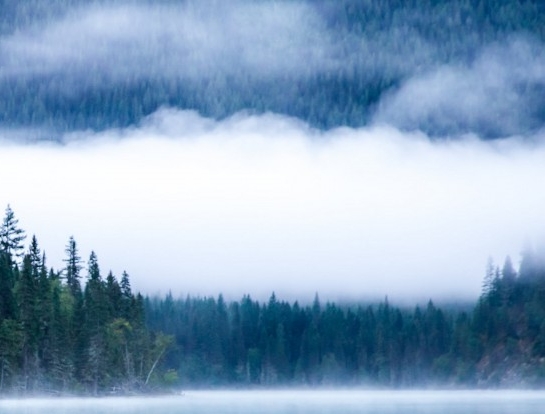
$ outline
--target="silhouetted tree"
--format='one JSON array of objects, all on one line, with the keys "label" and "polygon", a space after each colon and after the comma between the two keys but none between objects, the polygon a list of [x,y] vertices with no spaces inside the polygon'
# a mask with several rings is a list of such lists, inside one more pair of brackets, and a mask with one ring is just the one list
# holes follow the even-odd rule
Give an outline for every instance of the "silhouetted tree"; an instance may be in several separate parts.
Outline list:
[{"label": "silhouetted tree", "polygon": [[5,215],[1,226],[0,227],[0,248],[1,250],[14,258],[22,257],[24,248],[23,242],[26,237],[24,230],[18,227],[18,219],[15,218],[15,214],[8,203],[5,211]]}]

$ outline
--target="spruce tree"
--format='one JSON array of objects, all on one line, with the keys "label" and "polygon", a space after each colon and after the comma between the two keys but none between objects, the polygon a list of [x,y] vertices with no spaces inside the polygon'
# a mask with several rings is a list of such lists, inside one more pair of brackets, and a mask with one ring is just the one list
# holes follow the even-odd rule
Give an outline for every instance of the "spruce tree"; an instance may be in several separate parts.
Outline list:
[{"label": "spruce tree", "polygon": [[70,328],[70,318],[73,307],[66,306],[64,302],[69,295],[65,287],[61,285],[59,277],[51,272],[49,278],[51,284],[50,309],[51,314],[47,338],[49,354],[48,374],[54,388],[63,391],[67,390],[73,381],[74,369],[74,360],[73,356],[74,340],[72,337],[73,332]]},{"label": "spruce tree", "polygon": [[76,242],[73,236],[71,236],[65,250],[67,257],[64,261],[66,264],[64,271],[66,282],[73,296],[75,297],[81,294],[81,288],[79,280],[80,276],[80,272],[82,268],[82,261],[79,255]]},{"label": "spruce tree", "polygon": [[38,371],[37,345],[39,334],[39,325],[37,312],[38,290],[37,281],[33,274],[32,264],[30,255],[24,255],[21,273],[16,287],[18,310],[19,308],[19,320],[23,329],[23,373],[25,380],[24,386],[26,390],[33,390]]},{"label": "spruce tree", "polygon": [[14,319],[16,315],[16,304],[13,292],[15,277],[10,255],[6,252],[0,251],[0,320],[7,319]]},{"label": "spruce tree", "polygon": [[85,322],[86,335],[88,339],[87,359],[87,370],[86,375],[91,386],[92,391],[95,396],[102,385],[105,373],[106,326],[108,315],[108,307],[106,290],[101,277],[97,257],[95,253],[91,252],[88,264],[88,279],[84,294]]},{"label": "spruce tree", "polygon": [[23,256],[24,247],[23,242],[26,237],[24,230],[20,229],[18,226],[18,219],[16,219],[14,213],[9,204],[8,204],[2,224],[0,227],[0,249],[16,259]]},{"label": "spruce tree", "polygon": [[21,329],[21,325],[16,321],[11,319],[0,319],[0,392],[3,392],[11,384],[12,378],[16,376],[18,369],[18,364],[23,346],[23,333]]},{"label": "spruce tree", "polygon": [[120,287],[121,296],[120,300],[120,313],[123,318],[130,320],[132,315],[132,311],[134,299],[132,292],[130,283],[129,276],[126,271],[124,271],[121,278]]},{"label": "spruce tree", "polygon": [[110,271],[107,277],[105,286],[108,299],[108,310],[111,318],[116,318],[121,316],[121,304],[122,294],[120,286],[112,272]]},{"label": "spruce tree", "polygon": [[35,235],[33,235],[31,241],[29,248],[28,254],[30,258],[33,276],[37,278],[41,270],[42,264],[43,264],[42,260],[42,256],[38,244],[37,239]]}]

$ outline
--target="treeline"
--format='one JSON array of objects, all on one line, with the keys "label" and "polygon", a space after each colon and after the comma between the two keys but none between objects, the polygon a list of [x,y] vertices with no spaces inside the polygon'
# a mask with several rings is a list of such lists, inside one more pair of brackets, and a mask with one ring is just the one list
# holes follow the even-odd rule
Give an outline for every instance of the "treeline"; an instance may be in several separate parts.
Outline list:
[{"label": "treeline", "polygon": [[[31,76],[9,75],[0,77],[0,124],[6,127],[48,127],[51,135],[68,130],[92,128],[96,130],[133,125],[162,106],[196,110],[202,115],[220,119],[242,110],[260,113],[268,111],[297,117],[318,128],[326,129],[338,126],[364,126],[370,121],[382,97],[396,88],[406,79],[428,68],[447,63],[470,63],[484,46],[509,40],[513,35],[528,36],[541,44],[545,39],[545,4],[539,0],[437,0],[415,1],[385,0],[291,0],[303,2],[316,10],[326,23],[328,35],[335,43],[340,64],[325,71],[310,66],[304,68],[305,74],[287,73],[272,76],[241,69],[234,73],[223,73],[220,68],[212,67],[195,78],[162,74],[160,66],[144,77],[130,71],[122,80],[114,81],[108,78],[107,68],[84,73],[67,65],[59,72]],[[67,15],[76,8],[92,5],[105,6],[114,4],[183,5],[188,0],[28,0],[23,2],[9,1],[0,2],[0,33],[5,36],[50,22]],[[534,109],[521,134],[541,128],[544,120],[543,84],[538,80],[523,80],[520,86]],[[483,125],[480,131],[471,131],[472,125],[439,125],[422,123],[416,126],[434,135],[473,132],[492,138],[507,133],[490,125]],[[211,1],[201,7],[214,7]],[[141,62],[148,67],[156,62]],[[181,62],[171,62],[171,66],[179,66]],[[264,5],[268,1],[254,0]]]},{"label": "treeline", "polygon": [[508,257],[501,269],[489,263],[483,283],[482,294],[474,306],[441,308],[432,302],[412,308],[395,306],[386,300],[375,304],[349,304],[321,303],[317,294],[312,304],[290,303],[279,299],[273,294],[265,304],[246,295],[239,301],[225,301],[223,297],[145,297],[132,291],[128,275],[124,271],[119,282],[111,272],[103,278],[95,253],[91,253],[85,267],[73,238],[67,242],[64,269],[47,269],[45,254],[40,250],[36,237],[32,237],[26,251],[23,245],[25,235],[9,205],[0,227],[0,394],[79,394],[96,395],[162,391],[173,388],[217,387],[325,386],[416,387],[436,386],[459,387],[543,386],[545,382],[545,259],[528,249],[523,253],[520,268],[516,270]]},{"label": "treeline", "polygon": [[223,297],[176,299],[170,296],[145,300],[147,321],[150,328],[174,336],[175,343],[162,362],[163,368],[175,371],[182,387],[209,386],[292,386],[357,385],[388,387],[446,386],[451,387],[502,387],[536,386],[545,384],[545,265],[530,251],[526,251],[518,274],[508,258],[501,270],[490,265],[481,296],[473,310],[442,309],[429,301],[428,305],[407,309],[394,306],[386,300],[377,305],[359,306],[343,306],[332,303],[321,304],[318,297],[308,306],[278,300],[274,293],[264,305],[245,295],[241,301],[226,303]]},{"label": "treeline", "polygon": [[71,393],[96,394],[144,391],[159,382],[153,370],[171,339],[161,334],[155,335],[146,328],[143,296],[132,292],[128,275],[124,272],[119,282],[111,272],[104,278],[101,273],[96,255],[92,252],[87,263],[87,274],[83,283],[83,262],[80,258],[75,240],[70,238],[66,250],[65,268],[60,271],[46,268],[46,255],[40,251],[36,237],[32,237],[28,250],[24,251],[23,242],[26,237],[9,205],[0,229],[0,393],[30,394],[57,393]]},{"label": "treeline", "polygon": [[310,307],[277,300],[274,293],[265,305],[246,296],[239,302],[226,303],[220,295],[217,300],[212,298],[176,300],[171,297],[146,301],[148,323],[152,327],[175,336],[175,344],[162,363],[176,368],[183,386],[259,385],[263,386],[294,385],[305,386],[342,385],[399,386],[432,381],[438,371],[435,360],[448,352],[453,334],[453,327],[450,317],[431,303],[410,313],[393,306],[386,301],[378,305],[345,309],[332,303],[321,305],[318,297]]}]

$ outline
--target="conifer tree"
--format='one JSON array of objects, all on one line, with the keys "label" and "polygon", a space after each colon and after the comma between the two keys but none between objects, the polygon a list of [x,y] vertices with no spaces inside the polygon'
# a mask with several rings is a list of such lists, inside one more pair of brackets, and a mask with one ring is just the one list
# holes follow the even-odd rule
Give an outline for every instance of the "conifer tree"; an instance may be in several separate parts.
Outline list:
[{"label": "conifer tree", "polygon": [[18,360],[20,357],[23,346],[23,333],[20,324],[16,321],[12,319],[0,319],[0,392],[3,392],[10,384],[11,380],[17,372],[18,366]]},{"label": "conifer tree", "polygon": [[79,255],[76,242],[73,236],[71,236],[65,250],[67,257],[63,260],[66,264],[64,271],[66,282],[73,296],[75,297],[81,294],[81,286],[79,281],[80,277],[80,272],[82,268],[82,261]]},{"label": "conifer tree", "polygon": [[23,353],[22,357],[23,361],[23,373],[25,380],[25,389],[32,390],[37,374],[39,361],[37,359],[37,345],[39,333],[39,325],[37,311],[37,289],[38,291],[37,280],[34,278],[31,258],[28,254],[24,256],[21,273],[16,287],[18,310],[19,308],[19,320],[23,329]]},{"label": "conifer tree", "polygon": [[122,294],[120,286],[112,272],[110,271],[106,279],[105,290],[106,288],[106,294],[108,298],[109,312],[111,318],[116,318],[121,316],[121,306]]},{"label": "conifer tree", "polygon": [[121,281],[119,286],[121,294],[120,303],[120,316],[128,320],[132,319],[131,318],[132,310],[134,299],[132,292],[130,283],[129,276],[125,270],[122,275]]},{"label": "conifer tree", "polygon": [[8,204],[2,224],[0,227],[0,249],[15,258],[23,256],[24,247],[23,242],[26,237],[24,230],[18,227],[18,219],[16,219],[14,213],[9,204]]},{"label": "conifer tree", "polygon": [[514,281],[517,275],[512,263],[511,259],[508,255],[505,260],[504,265],[502,269],[502,277],[504,281],[510,284],[512,284]]},{"label": "conifer tree", "polygon": [[38,244],[37,239],[35,235],[33,235],[31,241],[29,248],[28,254],[29,256],[33,274],[34,277],[37,278],[41,270],[42,264],[42,256]]},{"label": "conifer tree", "polygon": [[61,285],[58,275],[54,276],[50,275],[49,279],[51,282],[51,316],[48,333],[49,361],[49,375],[54,386],[61,391],[65,391],[73,383],[74,377],[74,362],[73,353],[75,341],[72,337],[74,331],[71,330],[70,312],[73,312],[74,308],[63,305],[63,297],[68,297],[67,291],[63,292],[66,288]]},{"label": "conifer tree", "polygon": [[84,293],[85,323],[86,337],[88,338],[87,359],[87,375],[93,394],[98,394],[98,390],[102,385],[105,369],[106,326],[108,317],[108,307],[106,291],[100,273],[97,256],[93,250],[90,255],[88,263],[88,278]]},{"label": "conifer tree", "polygon": [[0,250],[0,320],[7,319],[14,319],[16,315],[16,304],[13,292],[15,280],[10,254]]},{"label": "conifer tree", "polygon": [[493,259],[489,257],[487,262],[485,274],[482,285],[482,294],[483,296],[487,296],[492,291],[495,273],[495,269]]}]

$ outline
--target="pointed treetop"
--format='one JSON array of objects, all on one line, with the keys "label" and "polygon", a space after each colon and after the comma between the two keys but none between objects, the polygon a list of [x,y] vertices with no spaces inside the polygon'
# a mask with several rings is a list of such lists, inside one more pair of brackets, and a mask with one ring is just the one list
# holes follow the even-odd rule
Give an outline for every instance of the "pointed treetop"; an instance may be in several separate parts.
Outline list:
[{"label": "pointed treetop", "polygon": [[495,266],[492,257],[489,257],[487,262],[485,276],[482,283],[482,295],[487,295],[492,291],[495,275]]},{"label": "pointed treetop", "polygon": [[277,303],[277,301],[276,296],[274,291],[273,291],[269,299],[269,303],[268,306],[271,307],[276,305]]},{"label": "pointed treetop", "polygon": [[68,243],[65,249],[65,252],[67,256],[63,261],[66,263],[66,267],[63,270],[64,276],[72,294],[72,295],[77,296],[81,291],[81,287],[79,281],[80,276],[80,272],[82,268],[82,261],[80,256],[79,256],[76,242],[73,236],[70,236]]},{"label": "pointed treetop", "polygon": [[504,265],[502,269],[502,276],[505,281],[511,281],[515,280],[516,276],[516,272],[514,268],[511,260],[509,256],[507,256],[505,260]]},{"label": "pointed treetop", "polygon": [[3,221],[0,227],[0,250],[16,257],[22,257],[24,248],[23,241],[25,240],[26,236],[24,231],[18,227],[18,219],[16,219],[14,213],[9,204],[8,203]]},{"label": "pointed treetop", "polygon": [[315,296],[313,302],[312,309],[314,316],[316,316],[320,314],[321,310],[321,306],[318,293],[316,291]]},{"label": "pointed treetop", "polygon": [[121,280],[120,285],[122,293],[122,295],[126,298],[131,298],[132,296],[131,288],[129,278],[129,276],[126,271],[123,271]]},{"label": "pointed treetop", "polygon": [[88,265],[88,276],[89,280],[100,280],[101,278],[100,273],[97,256],[96,255],[94,251],[92,251],[89,258]]},{"label": "pointed treetop", "polygon": [[42,255],[35,235],[33,235],[31,241],[29,248],[28,254],[29,254],[32,266],[34,271],[38,271],[42,266]]},{"label": "pointed treetop", "polygon": [[521,280],[530,281],[536,279],[541,270],[540,261],[534,250],[528,242],[521,253],[521,260],[519,268],[519,276]]},{"label": "pointed treetop", "polygon": [[73,236],[70,236],[69,241],[65,249],[65,253],[67,254],[67,258],[63,259],[66,264],[66,268],[64,269],[66,273],[66,277],[69,284],[71,278],[79,279],[80,275],[79,273],[82,268],[82,261],[79,255],[76,242]]},{"label": "pointed treetop", "polygon": [[108,285],[113,285],[117,282],[115,276],[114,276],[112,271],[110,270],[107,276],[106,281]]}]

